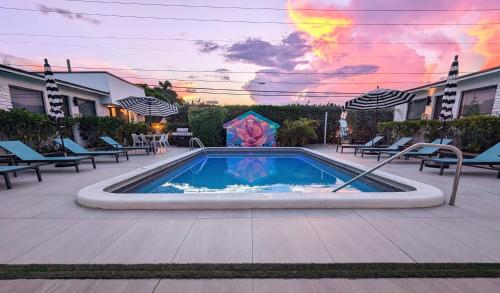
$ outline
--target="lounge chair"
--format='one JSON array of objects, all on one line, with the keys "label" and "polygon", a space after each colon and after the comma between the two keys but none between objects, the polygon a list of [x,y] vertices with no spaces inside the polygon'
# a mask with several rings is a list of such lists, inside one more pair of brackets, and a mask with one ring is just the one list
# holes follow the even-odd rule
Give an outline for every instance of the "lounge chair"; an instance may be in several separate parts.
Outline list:
[{"label": "lounge chair", "polygon": [[96,168],[94,156],[89,156],[55,157],[47,157],[35,151],[20,141],[0,141],[0,147],[13,154],[20,159],[17,161],[24,163],[73,163],[77,172],[79,172],[79,165],[80,161],[85,160],[91,160],[93,165],[94,170]]},{"label": "lounge chair", "polygon": [[365,147],[361,149],[361,156],[364,156],[365,151],[378,154],[382,151],[398,151],[401,147],[410,142],[414,138],[410,137],[403,137],[387,147],[383,148],[379,148],[371,147],[367,148]]},{"label": "lounge chair", "polygon": [[147,146],[124,146],[112,138],[108,136],[101,136],[100,139],[114,149],[119,150],[127,150],[125,151],[134,150],[145,150],[148,156],[151,148]]},{"label": "lounge chair", "polygon": [[[72,153],[76,155],[91,156],[102,156],[107,155],[114,156],[117,164],[119,161],[119,155],[121,154],[125,155],[127,160],[129,160],[127,150],[100,151],[90,151],[84,148],[72,140],[67,138],[64,138],[64,147]],[[54,139],[54,140],[57,144],[62,145],[62,140],[60,139]]]},{"label": "lounge chair", "polygon": [[[485,168],[481,166],[488,166],[495,170],[498,170],[497,178],[500,178],[500,167],[496,168],[493,166],[500,166],[500,142],[481,153],[477,156],[473,158],[468,159],[468,158],[463,159],[463,165],[475,167]],[[450,165],[457,165],[457,158],[432,158],[430,159],[422,159],[420,166],[420,171],[422,171],[426,161],[431,161],[440,163],[440,175],[442,175],[444,170],[445,166]]]},{"label": "lounge chair", "polygon": [[[439,148],[438,147],[434,147],[428,146],[429,147],[424,147],[416,151],[411,151],[403,156],[407,159],[410,157],[431,157],[435,155],[436,155],[439,150]],[[452,139],[445,138],[441,139],[436,139],[430,143],[437,144],[441,144],[445,145],[449,144],[454,140]],[[388,154],[389,156],[393,156],[400,152],[399,151],[389,150],[385,151],[379,151],[377,160],[379,161],[381,156],[381,154]]]},{"label": "lounge chair", "polygon": [[43,181],[42,180],[41,173],[39,167],[42,164],[34,164],[36,165],[15,166],[0,166],[0,175],[3,175],[7,189],[12,189],[12,185],[10,180],[9,173],[13,173],[24,170],[30,169],[34,169],[36,173],[39,182]]},{"label": "lounge chair", "polygon": [[380,143],[384,136],[376,136],[376,137],[366,143],[362,145],[352,144],[347,144],[337,145],[337,147],[336,151],[338,152],[339,145],[341,149],[341,153],[343,153],[343,149],[346,148],[354,148],[355,150],[355,156],[356,154],[358,149],[360,149],[364,147],[372,147]]}]

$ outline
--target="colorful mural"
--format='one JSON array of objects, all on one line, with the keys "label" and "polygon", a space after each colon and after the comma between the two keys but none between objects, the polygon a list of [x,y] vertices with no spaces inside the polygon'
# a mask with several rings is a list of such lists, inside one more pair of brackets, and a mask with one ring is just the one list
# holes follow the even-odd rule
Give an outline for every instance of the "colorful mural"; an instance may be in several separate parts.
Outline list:
[{"label": "colorful mural", "polygon": [[244,114],[224,124],[227,134],[226,139],[226,145],[232,147],[249,147],[276,146],[276,134],[277,130],[280,126],[274,122],[253,111],[249,111]]}]

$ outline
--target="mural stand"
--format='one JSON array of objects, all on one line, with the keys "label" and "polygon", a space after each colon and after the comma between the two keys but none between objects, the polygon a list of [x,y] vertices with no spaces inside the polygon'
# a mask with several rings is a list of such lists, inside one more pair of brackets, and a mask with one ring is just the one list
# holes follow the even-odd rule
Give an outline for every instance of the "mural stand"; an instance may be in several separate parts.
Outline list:
[{"label": "mural stand", "polygon": [[253,111],[249,111],[223,125],[224,129],[226,129],[226,145],[229,147],[272,147],[276,146],[276,141],[277,129],[279,129],[280,125]]}]

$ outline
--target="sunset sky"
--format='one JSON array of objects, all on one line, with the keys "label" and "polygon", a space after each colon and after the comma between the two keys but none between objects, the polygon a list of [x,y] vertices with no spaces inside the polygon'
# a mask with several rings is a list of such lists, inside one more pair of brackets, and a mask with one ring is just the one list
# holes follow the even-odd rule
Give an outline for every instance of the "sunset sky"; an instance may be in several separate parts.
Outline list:
[{"label": "sunset sky", "polygon": [[[171,80],[181,96],[188,100],[217,100],[223,104],[343,103],[351,97],[378,87],[406,89],[445,78],[454,55],[459,55],[460,75],[500,65],[500,2],[490,0],[423,0],[415,1],[393,0],[252,0],[191,0],[187,1],[133,0],[57,0],[53,1],[31,0],[0,0],[0,62],[28,70],[35,69],[32,65],[42,65],[43,58],[48,58],[54,70],[62,70],[66,59],[71,59],[74,70],[106,70],[133,82],[157,84],[158,80]],[[192,7],[176,7],[176,3]]]}]

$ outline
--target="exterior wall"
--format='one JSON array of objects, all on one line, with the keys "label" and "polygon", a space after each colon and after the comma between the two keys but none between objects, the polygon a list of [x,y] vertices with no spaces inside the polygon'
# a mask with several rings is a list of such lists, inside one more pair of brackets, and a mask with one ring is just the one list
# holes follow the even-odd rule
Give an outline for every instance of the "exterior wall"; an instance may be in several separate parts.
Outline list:
[{"label": "exterior wall", "polygon": [[[42,91],[44,100],[45,108],[49,110],[49,104],[46,92],[45,85],[43,81],[21,76],[13,76],[12,74],[0,73],[0,109],[8,110],[12,108],[12,104],[9,87],[14,86],[33,90]],[[72,116],[79,114],[78,107],[74,106],[72,100],[74,96],[82,99],[95,101],[96,105],[96,112],[98,116],[110,116],[106,106],[101,104],[102,96],[88,92],[61,85],[59,85],[60,94],[69,96],[69,108]]]},{"label": "exterior wall", "polygon": [[[482,75],[458,80],[457,97],[452,112],[454,117],[458,117],[462,100],[462,93],[466,91],[493,86],[497,86],[497,89],[491,115],[500,115],[500,70]],[[394,114],[394,121],[402,121],[406,120],[406,115],[408,108],[408,104],[396,106]],[[431,105],[432,107],[432,116],[434,113],[436,101],[436,96],[442,95],[444,91],[445,85],[434,86],[435,91],[432,95]],[[429,87],[412,92],[416,94],[415,100],[428,98],[429,94]]]},{"label": "exterior wall", "polygon": [[[73,72],[70,73],[58,72],[54,76],[59,79],[104,91],[109,92],[109,96],[103,103],[118,105],[117,101],[130,96],[145,97],[145,93],[143,89],[139,87],[124,81],[114,76],[104,72],[89,72],[85,73]],[[144,121],[144,116],[131,112],[134,121]]]}]

